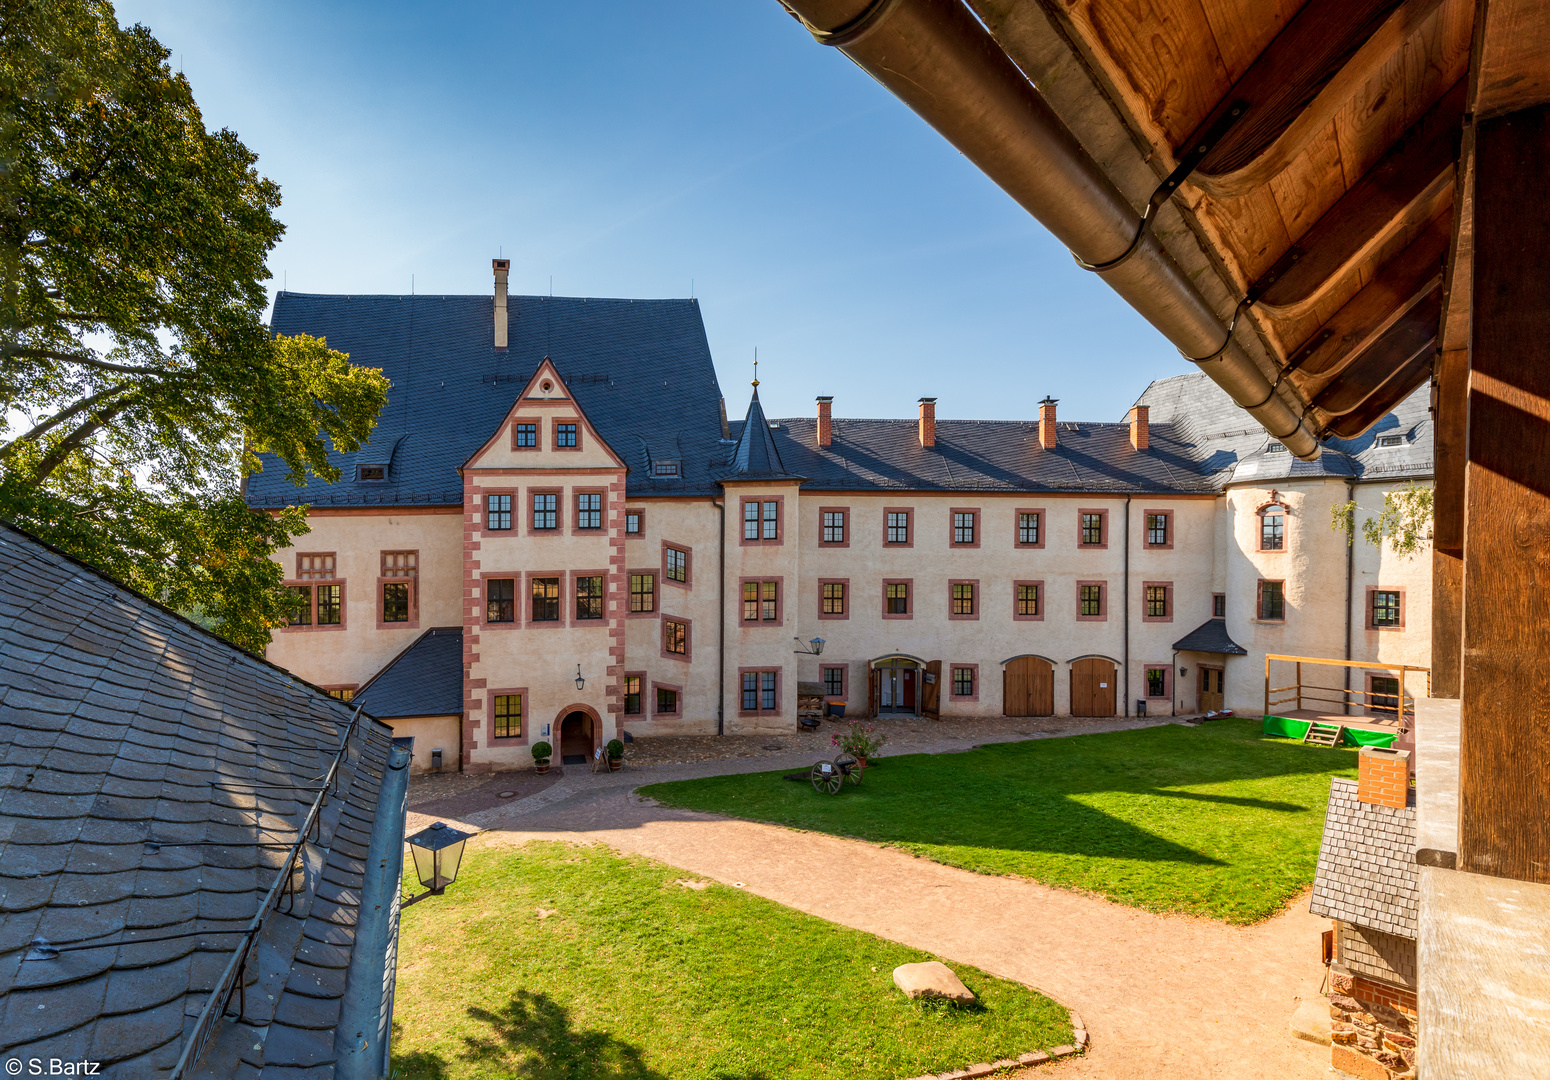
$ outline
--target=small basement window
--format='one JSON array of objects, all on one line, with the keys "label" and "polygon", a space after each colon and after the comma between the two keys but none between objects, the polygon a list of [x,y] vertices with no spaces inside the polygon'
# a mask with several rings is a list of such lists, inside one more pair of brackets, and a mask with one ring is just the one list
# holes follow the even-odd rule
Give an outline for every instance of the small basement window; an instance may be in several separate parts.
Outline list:
[{"label": "small basement window", "polygon": [[1403,435],[1385,435],[1377,437],[1377,447],[1397,447],[1403,445],[1404,439]]},{"label": "small basement window", "polygon": [[380,465],[360,465],[358,469],[358,481],[386,481],[386,466]]}]

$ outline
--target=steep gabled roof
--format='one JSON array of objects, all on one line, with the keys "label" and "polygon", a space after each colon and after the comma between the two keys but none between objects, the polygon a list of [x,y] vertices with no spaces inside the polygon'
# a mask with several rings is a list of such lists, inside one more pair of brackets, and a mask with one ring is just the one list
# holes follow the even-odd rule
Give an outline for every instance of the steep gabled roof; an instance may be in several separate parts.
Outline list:
[{"label": "steep gabled roof", "polygon": [[1336,777],[1332,782],[1310,906],[1312,914],[1338,919],[1395,936],[1417,938],[1418,873],[1415,861],[1415,807],[1398,808],[1359,802],[1357,781]]},{"label": "steep gabled roof", "polygon": [[729,461],[730,469],[724,480],[789,480],[802,478],[787,470],[760,402],[756,383],[754,387],[747,413],[738,434]]},{"label": "steep gabled roof", "polygon": [[369,681],[353,699],[371,715],[380,719],[461,714],[463,706],[462,630],[454,627],[429,629]]},{"label": "steep gabled roof", "polygon": [[[402,849],[407,756],[392,746],[392,731],[322,692],[24,534],[0,523],[0,877],[7,953],[0,960],[0,1057],[98,1061],[106,1076],[166,1076],[179,1059],[219,977],[235,968],[244,929],[261,909],[270,913],[257,940],[241,1024],[217,1022],[189,1077],[334,1076],[334,1063],[361,1050],[354,1030],[339,1044],[332,1023],[345,1011],[366,1010],[377,1022],[394,972],[379,951],[355,949],[358,934],[391,941],[396,935],[396,862]],[[339,779],[295,876],[294,904],[264,905],[336,759]],[[374,893],[366,852],[381,849],[393,889]]]},{"label": "steep gabled roof", "polygon": [[1173,650],[1203,652],[1227,655],[1247,655],[1247,651],[1231,639],[1226,629],[1224,618],[1216,617],[1208,620],[1172,645]]}]

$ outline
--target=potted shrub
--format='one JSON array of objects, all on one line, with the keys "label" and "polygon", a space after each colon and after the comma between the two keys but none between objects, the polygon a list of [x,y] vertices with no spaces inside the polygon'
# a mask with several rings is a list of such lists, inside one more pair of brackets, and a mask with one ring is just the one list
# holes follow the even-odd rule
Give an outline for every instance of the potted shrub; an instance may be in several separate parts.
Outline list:
[{"label": "potted shrub", "polygon": [[622,760],[624,752],[624,743],[618,739],[612,739],[606,745],[606,754],[610,771],[619,771],[622,767]]},{"label": "potted shrub", "polygon": [[866,767],[869,757],[874,756],[886,742],[886,736],[859,721],[851,721],[846,727],[844,731],[831,737],[831,744],[853,757],[862,768]]},{"label": "potted shrub", "polygon": [[534,758],[535,772],[540,775],[546,774],[549,768],[552,751],[552,745],[544,740],[532,745],[532,753]]}]

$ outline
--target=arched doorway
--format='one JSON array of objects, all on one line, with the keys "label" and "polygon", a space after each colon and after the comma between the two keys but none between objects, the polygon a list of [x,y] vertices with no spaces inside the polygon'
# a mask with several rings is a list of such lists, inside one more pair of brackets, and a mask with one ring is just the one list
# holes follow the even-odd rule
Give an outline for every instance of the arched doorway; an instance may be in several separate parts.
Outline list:
[{"label": "arched doorway", "polygon": [[1004,716],[1052,716],[1054,712],[1053,681],[1053,663],[1047,659],[1033,654],[1014,658],[1004,663],[1003,686]]},{"label": "arched doorway", "polygon": [[1071,716],[1104,717],[1116,715],[1117,685],[1115,663],[1107,658],[1090,656],[1072,661],[1070,678],[1071,684]]},{"label": "arched doorway", "polygon": [[584,765],[590,761],[596,747],[596,723],[589,710],[574,709],[565,713],[559,725],[559,747],[562,765]]},{"label": "arched doorway", "polygon": [[896,656],[877,660],[872,663],[870,694],[870,710],[873,715],[919,715],[921,700],[920,664],[914,659]]}]

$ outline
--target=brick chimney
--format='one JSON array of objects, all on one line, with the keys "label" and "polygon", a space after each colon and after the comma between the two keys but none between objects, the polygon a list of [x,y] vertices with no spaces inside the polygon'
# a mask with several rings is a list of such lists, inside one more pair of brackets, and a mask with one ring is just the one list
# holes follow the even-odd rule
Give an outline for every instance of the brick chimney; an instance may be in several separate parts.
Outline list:
[{"label": "brick chimney", "polygon": [[918,429],[920,445],[927,448],[934,447],[936,439],[935,397],[921,397],[919,401],[919,414]]},{"label": "brick chimney", "polygon": [[1363,746],[1359,753],[1358,800],[1363,803],[1399,808],[1407,807],[1409,792],[1409,752]]},{"label": "brick chimney", "polygon": [[1149,448],[1149,406],[1136,405],[1131,408],[1129,415],[1130,440],[1133,447],[1138,451],[1143,451]]},{"label": "brick chimney", "polygon": [[494,259],[492,265],[494,276],[494,348],[499,349],[506,349],[508,345],[507,300],[508,279],[510,260]]},{"label": "brick chimney", "polygon": [[1047,397],[1040,402],[1039,439],[1042,448],[1048,450],[1054,449],[1057,445],[1056,422],[1056,408],[1059,400]]},{"label": "brick chimney", "polygon": [[832,443],[832,396],[817,396],[817,443],[819,447],[829,447]]}]

